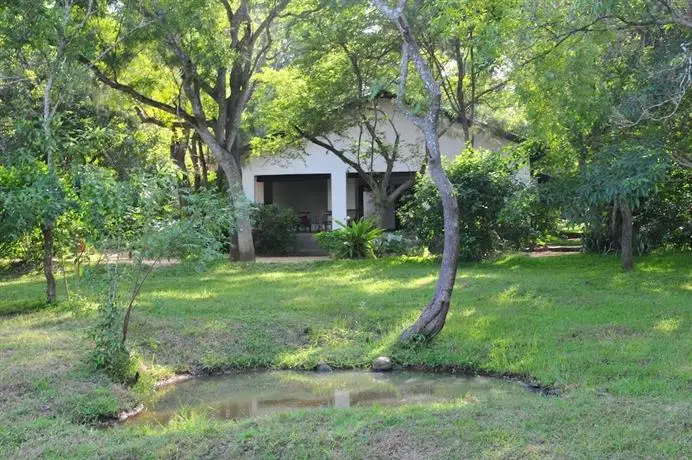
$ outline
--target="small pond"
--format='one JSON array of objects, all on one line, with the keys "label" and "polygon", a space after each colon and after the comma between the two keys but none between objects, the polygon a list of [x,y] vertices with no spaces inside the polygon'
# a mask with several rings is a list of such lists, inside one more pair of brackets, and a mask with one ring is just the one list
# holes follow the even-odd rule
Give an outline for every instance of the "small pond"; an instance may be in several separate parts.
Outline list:
[{"label": "small pond", "polygon": [[152,398],[144,403],[146,410],[128,420],[126,424],[165,424],[178,414],[189,416],[203,413],[219,419],[239,419],[292,410],[329,407],[344,408],[357,406],[419,404],[449,401],[465,398],[477,399],[491,396],[493,392],[524,391],[522,384],[484,377],[404,371],[381,373],[362,371],[341,371],[325,373],[282,371],[268,371],[197,378],[163,387],[156,392]]}]

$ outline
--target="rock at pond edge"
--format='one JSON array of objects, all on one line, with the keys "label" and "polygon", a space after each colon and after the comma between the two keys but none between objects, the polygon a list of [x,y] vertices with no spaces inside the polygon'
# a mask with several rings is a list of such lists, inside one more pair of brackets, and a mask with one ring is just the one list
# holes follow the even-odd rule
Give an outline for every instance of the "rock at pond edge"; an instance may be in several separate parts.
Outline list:
[{"label": "rock at pond edge", "polygon": [[332,368],[327,364],[323,362],[319,362],[316,367],[315,370],[318,372],[331,372],[332,370]]},{"label": "rock at pond edge", "polygon": [[388,357],[383,356],[376,358],[374,362],[372,367],[374,372],[380,372],[391,371],[393,367],[392,360]]}]

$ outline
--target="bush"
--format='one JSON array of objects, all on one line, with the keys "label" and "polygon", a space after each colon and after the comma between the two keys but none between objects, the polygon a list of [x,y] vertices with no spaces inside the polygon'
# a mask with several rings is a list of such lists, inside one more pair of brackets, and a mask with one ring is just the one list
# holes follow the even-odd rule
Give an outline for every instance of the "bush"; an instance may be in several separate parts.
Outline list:
[{"label": "bush", "polygon": [[295,236],[296,228],[299,222],[298,216],[292,209],[288,208],[282,209],[272,204],[259,205],[254,213],[254,224],[253,235],[256,253],[264,255],[283,255],[295,251],[296,247],[296,240]]},{"label": "bush", "polygon": [[634,215],[635,233],[638,242],[644,251],[667,246],[685,250],[692,249],[692,170],[673,166],[658,191],[644,201],[640,209],[636,210]]},{"label": "bush", "polygon": [[384,232],[374,240],[373,244],[375,253],[378,257],[382,256],[411,255],[420,255],[423,249],[417,237],[401,231]]},{"label": "bush", "polygon": [[[673,166],[665,178],[650,195],[642,199],[638,208],[633,209],[633,249],[636,254],[641,255],[660,247],[669,247],[684,250],[692,249],[692,171]],[[613,206],[609,203],[591,207],[583,217],[586,222],[586,232],[583,238],[585,251],[600,253],[615,252],[620,250],[620,228],[618,215],[613,219]]]},{"label": "bush", "polygon": [[91,360],[95,368],[104,370],[108,376],[114,380],[123,382],[131,379],[135,372],[135,363],[123,342],[123,319],[119,303],[117,280],[118,275],[115,271],[120,271],[121,267],[109,267],[107,292],[98,307],[98,316],[96,324],[89,334],[94,343],[94,347],[92,351]]},{"label": "bush", "polygon": [[383,233],[382,229],[377,228],[373,220],[364,218],[356,221],[353,221],[348,225],[336,230],[329,232],[320,232],[315,235],[319,245],[333,257],[353,259],[375,258],[375,242]]},{"label": "bush", "polygon": [[318,245],[332,257],[337,257],[337,253],[339,252],[340,248],[343,243],[342,237],[339,232],[339,229],[336,230],[319,232],[314,235],[318,243]]},{"label": "bush", "polygon": [[506,249],[520,249],[531,248],[536,245],[537,241],[557,232],[557,224],[559,220],[559,210],[542,200],[540,192],[537,186],[524,186],[515,184],[513,193],[508,197],[498,216],[498,233],[501,238],[501,245]]},{"label": "bush", "polygon": [[[548,214],[540,219],[542,205],[534,188],[518,182],[514,176],[517,162],[490,152],[467,150],[444,166],[457,195],[460,215],[460,256],[466,260],[478,260],[489,256],[502,249],[523,247],[532,245],[544,226],[552,219]],[[407,230],[416,236],[434,252],[441,252],[443,237],[443,213],[438,191],[428,176],[418,177],[412,193],[399,211],[399,216]]]}]

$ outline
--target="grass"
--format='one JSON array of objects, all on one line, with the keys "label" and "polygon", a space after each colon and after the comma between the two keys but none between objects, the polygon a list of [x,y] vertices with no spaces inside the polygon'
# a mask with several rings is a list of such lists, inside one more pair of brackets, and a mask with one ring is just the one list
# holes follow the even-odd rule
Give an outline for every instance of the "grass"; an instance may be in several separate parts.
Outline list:
[{"label": "grass", "polygon": [[[336,261],[294,265],[221,265],[200,274],[177,267],[158,269],[144,288],[132,318],[130,344],[142,361],[143,383],[131,391],[90,370],[86,332],[95,319],[90,308],[44,307],[40,302],[44,288],[38,275],[0,280],[0,430],[0,457],[102,457],[183,457],[384,458],[457,457],[620,457],[688,457],[692,448],[689,422],[692,345],[690,326],[692,303],[692,254],[658,254],[639,259],[635,273],[620,273],[616,257],[575,255],[546,258],[506,257],[494,262],[461,265],[448,323],[438,338],[426,347],[397,347],[398,333],[414,319],[430,296],[438,268],[436,261],[421,259],[388,259],[373,261]],[[310,369],[321,360],[340,368],[365,367],[383,353],[400,365],[460,368],[482,373],[518,375],[560,388],[560,398],[513,392],[428,406],[352,408],[289,413],[235,423],[183,418],[167,427],[93,430],[93,421],[134,405],[149,381],[179,372],[209,372],[233,368],[274,367]]]}]

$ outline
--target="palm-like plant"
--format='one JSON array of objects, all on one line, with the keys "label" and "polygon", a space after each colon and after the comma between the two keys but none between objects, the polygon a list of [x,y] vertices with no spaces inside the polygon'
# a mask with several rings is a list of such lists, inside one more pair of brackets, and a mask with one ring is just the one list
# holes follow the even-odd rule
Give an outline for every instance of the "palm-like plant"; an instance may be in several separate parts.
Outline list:
[{"label": "palm-like plant", "polygon": [[366,258],[375,258],[374,247],[374,240],[383,233],[383,230],[377,227],[373,219],[363,218],[351,222],[347,225],[337,221],[343,228],[335,231],[339,233],[338,238],[340,241],[335,255],[339,258],[361,259]]}]

